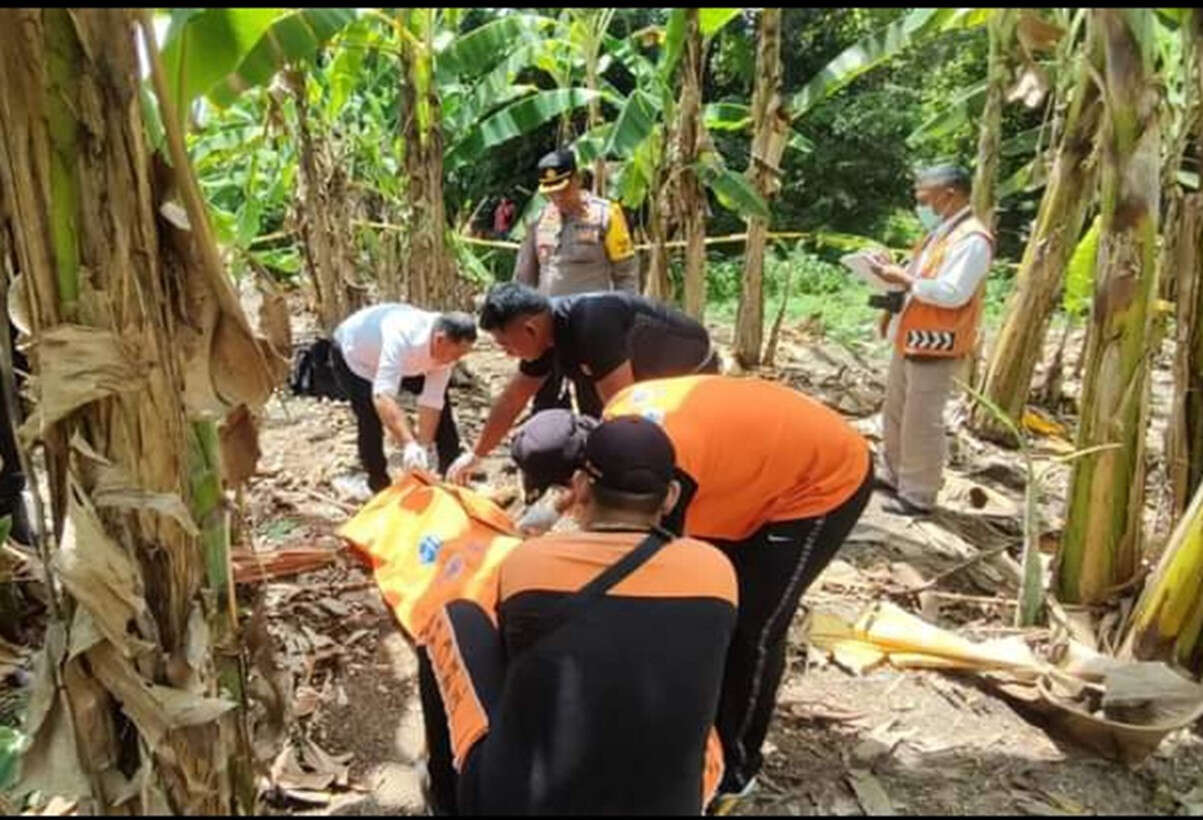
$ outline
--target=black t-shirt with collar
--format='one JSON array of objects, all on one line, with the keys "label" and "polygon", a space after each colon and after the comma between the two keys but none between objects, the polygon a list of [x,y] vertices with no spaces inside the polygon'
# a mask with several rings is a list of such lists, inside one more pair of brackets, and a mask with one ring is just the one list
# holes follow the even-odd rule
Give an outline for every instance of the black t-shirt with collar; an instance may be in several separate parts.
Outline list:
[{"label": "black t-shirt with collar", "polygon": [[626,291],[609,291],[577,294],[550,298],[554,343],[539,359],[521,361],[519,370],[526,375],[540,377],[549,374],[557,360],[566,374],[584,376],[595,381],[606,376],[625,361],[630,360],[636,380],[691,374],[710,357],[709,334],[703,325],[680,311]]}]

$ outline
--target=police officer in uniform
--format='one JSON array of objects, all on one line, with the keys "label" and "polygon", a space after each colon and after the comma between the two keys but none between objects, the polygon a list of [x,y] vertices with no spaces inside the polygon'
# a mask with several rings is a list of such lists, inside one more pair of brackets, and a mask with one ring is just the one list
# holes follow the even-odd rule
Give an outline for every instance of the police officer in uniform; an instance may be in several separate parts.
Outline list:
[{"label": "police officer in uniform", "polygon": [[[625,218],[618,203],[595,196],[582,188],[573,151],[562,149],[546,154],[538,163],[539,190],[550,200],[527,230],[517,258],[513,279],[538,290],[549,297],[599,291],[620,290],[639,292],[638,264]],[[557,370],[551,374],[534,399],[532,413],[554,407],[571,408],[571,403],[563,373]]]}]

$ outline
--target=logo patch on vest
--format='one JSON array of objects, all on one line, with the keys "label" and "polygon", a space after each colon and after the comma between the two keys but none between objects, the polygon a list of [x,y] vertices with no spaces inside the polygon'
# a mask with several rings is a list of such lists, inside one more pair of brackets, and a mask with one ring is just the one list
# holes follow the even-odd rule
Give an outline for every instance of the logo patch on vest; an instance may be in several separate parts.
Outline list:
[{"label": "logo patch on vest", "polygon": [[419,562],[424,565],[428,565],[434,562],[443,543],[441,538],[433,534],[429,534],[421,538],[418,544],[418,552]]},{"label": "logo patch on vest", "polygon": [[912,330],[907,332],[907,347],[914,350],[950,351],[954,349],[956,333],[947,331],[934,331]]}]

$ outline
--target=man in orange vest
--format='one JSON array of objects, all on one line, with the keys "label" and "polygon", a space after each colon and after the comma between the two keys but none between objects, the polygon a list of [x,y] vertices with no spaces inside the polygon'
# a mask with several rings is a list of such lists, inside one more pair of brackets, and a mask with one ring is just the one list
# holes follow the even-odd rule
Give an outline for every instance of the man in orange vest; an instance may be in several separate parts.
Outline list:
[{"label": "man in orange vest", "polygon": [[994,239],[989,229],[973,215],[970,204],[971,180],[967,170],[955,165],[938,165],[918,172],[915,183],[916,213],[929,232],[916,247],[909,265],[904,268],[877,256],[873,269],[882,280],[904,288],[900,311],[884,313],[881,323],[882,336],[893,341],[894,350],[889,369],[883,415],[884,461],[878,483],[895,495],[882,509],[899,515],[918,516],[932,512],[941,483],[946,451],[943,411],[955,377],[960,373],[966,356],[974,353],[984,298],[985,281],[992,260]]},{"label": "man in orange vest", "polygon": [[431,620],[427,640],[440,703],[423,703],[424,718],[434,723],[442,715],[454,768],[455,798],[443,807],[467,815],[560,814],[699,814],[719,785],[723,764],[715,723],[729,642],[735,629],[739,589],[731,562],[715,546],[662,531],[657,522],[678,500],[673,443],[660,426],[636,415],[588,425],[570,481],[575,501],[574,515],[583,530],[525,541],[506,555],[498,570],[492,602],[480,596],[449,600]]},{"label": "man in orange vest", "polygon": [[[722,814],[753,789],[763,762],[762,750],[785,666],[788,629],[803,593],[833,558],[865,508],[871,493],[873,469],[867,441],[835,411],[789,387],[765,380],[714,375],[694,375],[643,381],[620,390],[603,409],[604,420],[635,415],[660,424],[675,448],[680,497],[662,524],[669,530],[714,544],[733,562],[739,586],[739,614],[726,663],[716,726],[724,748],[725,770],[712,810]],[[555,408],[533,416],[513,439],[512,449],[528,497],[554,486],[565,487],[581,462],[591,420]],[[536,532],[550,526],[559,513],[578,502],[574,489],[564,489],[545,516],[525,515],[519,526]]]}]

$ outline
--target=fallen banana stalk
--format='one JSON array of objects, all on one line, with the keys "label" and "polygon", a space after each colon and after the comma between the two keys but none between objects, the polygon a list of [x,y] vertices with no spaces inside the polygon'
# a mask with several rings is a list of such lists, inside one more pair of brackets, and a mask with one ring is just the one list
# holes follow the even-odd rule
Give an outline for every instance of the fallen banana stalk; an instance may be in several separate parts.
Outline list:
[{"label": "fallen banana stalk", "polygon": [[813,613],[809,641],[813,648],[829,653],[836,663],[858,675],[886,663],[900,669],[930,669],[967,672],[980,675],[1004,693],[1024,703],[1076,740],[1108,757],[1135,764],[1151,753],[1166,735],[1203,717],[1203,687],[1176,674],[1162,662],[1132,662],[1103,655],[1070,638],[1046,659],[1037,655],[1022,634],[981,642],[971,641],[927,622],[887,601],[875,601],[852,624],[830,613]]}]

